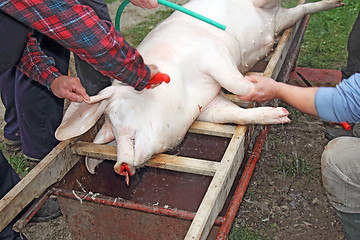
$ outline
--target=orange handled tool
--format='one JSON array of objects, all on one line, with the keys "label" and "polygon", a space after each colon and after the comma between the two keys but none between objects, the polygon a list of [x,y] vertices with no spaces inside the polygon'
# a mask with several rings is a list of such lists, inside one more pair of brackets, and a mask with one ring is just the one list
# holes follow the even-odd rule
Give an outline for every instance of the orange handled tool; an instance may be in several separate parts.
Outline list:
[{"label": "orange handled tool", "polygon": [[336,124],[342,126],[346,131],[350,131],[351,130],[351,126],[346,122],[342,122],[338,123],[334,122],[330,122],[330,124],[333,124],[331,125]]},{"label": "orange handled tool", "polygon": [[167,74],[161,73],[157,73],[153,78],[149,80],[148,84],[146,86],[147,89],[149,89],[151,84],[155,84],[165,82],[165,83],[169,83],[170,82],[170,78]]},{"label": "orange handled tool", "polygon": [[342,123],[338,123],[347,131],[350,131],[351,130],[351,126],[346,122],[340,122]]}]

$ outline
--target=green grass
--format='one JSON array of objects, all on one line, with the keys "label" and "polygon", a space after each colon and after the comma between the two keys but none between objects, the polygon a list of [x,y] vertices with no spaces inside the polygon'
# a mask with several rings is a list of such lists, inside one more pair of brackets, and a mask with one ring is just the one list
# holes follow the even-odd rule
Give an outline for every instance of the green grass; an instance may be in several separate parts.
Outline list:
[{"label": "green grass", "polygon": [[271,238],[263,234],[258,233],[256,230],[251,229],[247,226],[246,226],[243,228],[235,226],[231,229],[231,230],[228,236],[228,239],[231,240],[270,240]]},{"label": "green grass", "polygon": [[4,142],[0,144],[0,149],[3,153],[4,155],[15,171],[16,171],[20,178],[23,178],[26,174],[30,172],[30,171],[33,167],[32,165],[28,163],[28,162],[22,154],[15,154],[17,155],[11,154],[7,154],[7,152],[4,146]]},{"label": "green grass", "polygon": [[297,66],[303,67],[339,70],[346,65],[347,51],[346,49],[348,36],[359,11],[360,7],[360,1],[354,0],[344,0],[345,7],[312,14],[304,37],[299,56]]},{"label": "green grass", "polygon": [[275,171],[283,174],[288,177],[302,176],[306,176],[310,177],[312,174],[314,170],[312,166],[309,161],[309,160],[300,156],[299,157],[295,156],[293,156],[289,158],[284,154],[278,154],[277,158],[279,162],[279,166],[275,168]]},{"label": "green grass", "polygon": [[121,31],[124,36],[124,37],[128,43],[134,46],[138,46],[139,44],[150,31],[159,23],[164,19],[171,15],[171,14],[174,10],[166,10],[162,11],[159,11],[148,16],[146,21],[144,21],[133,27],[132,28]]}]

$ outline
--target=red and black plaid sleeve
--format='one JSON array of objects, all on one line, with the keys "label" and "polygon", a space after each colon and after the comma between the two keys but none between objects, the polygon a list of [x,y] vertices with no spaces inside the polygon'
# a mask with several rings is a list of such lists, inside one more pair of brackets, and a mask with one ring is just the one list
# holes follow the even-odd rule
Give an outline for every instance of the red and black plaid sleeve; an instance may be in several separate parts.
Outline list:
[{"label": "red and black plaid sleeve", "polygon": [[29,33],[23,53],[21,59],[17,65],[21,71],[28,75],[31,79],[35,80],[49,88],[51,84],[57,77],[61,76],[61,73],[54,67],[55,63],[53,58],[46,56],[42,51],[36,39]]},{"label": "red and black plaid sleeve", "polygon": [[132,86],[138,90],[142,90],[148,82],[150,77],[150,70],[144,63],[142,58],[135,48],[131,47],[124,39],[122,35],[114,29],[113,25],[109,22],[98,18],[95,13],[90,7],[80,4],[76,1],[68,0],[59,1],[53,0],[47,0],[43,1],[37,0],[4,0],[0,2],[0,10],[52,38],[92,65],[103,74],[122,81]]}]

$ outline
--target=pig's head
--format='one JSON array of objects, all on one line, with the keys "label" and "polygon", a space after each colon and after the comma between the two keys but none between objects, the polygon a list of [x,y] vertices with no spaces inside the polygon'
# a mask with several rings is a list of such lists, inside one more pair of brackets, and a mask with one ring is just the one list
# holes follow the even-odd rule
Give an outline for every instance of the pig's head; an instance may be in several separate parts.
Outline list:
[{"label": "pig's head", "polygon": [[[101,144],[111,144],[117,146],[117,161],[113,168],[115,172],[127,178],[135,173],[135,167],[141,166],[154,152],[153,145],[147,136],[152,134],[147,134],[151,129],[143,118],[139,117],[143,111],[141,107],[135,109],[135,106],[139,106],[137,99],[140,94],[131,87],[115,85],[100,91],[98,95],[90,97],[90,101],[79,103],[71,103],[64,116],[61,124],[58,128],[55,133],[56,138],[61,141],[78,136],[88,131],[98,120],[105,112],[105,123],[99,131],[94,139],[94,143]],[[87,157],[85,160],[86,167],[90,173],[94,174],[96,166],[103,161]]]}]

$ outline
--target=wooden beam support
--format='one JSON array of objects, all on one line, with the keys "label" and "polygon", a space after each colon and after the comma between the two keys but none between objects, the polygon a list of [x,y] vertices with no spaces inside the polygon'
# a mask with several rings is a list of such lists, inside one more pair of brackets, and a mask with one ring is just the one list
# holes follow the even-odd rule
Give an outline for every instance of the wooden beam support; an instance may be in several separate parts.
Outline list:
[{"label": "wooden beam support", "polygon": [[206,239],[213,225],[216,218],[220,212],[225,202],[240,166],[243,159],[245,148],[244,143],[245,141],[247,126],[238,126],[235,134],[230,142],[228,147],[216,172],[204,197],[199,207],[185,238],[186,240],[195,239]]},{"label": "wooden beam support", "polygon": [[[220,163],[217,162],[185,157],[169,155],[165,154],[158,154],[151,159],[145,162],[145,166],[153,167],[184,172],[202,175],[213,176],[219,167]],[[116,161],[117,159],[116,147],[112,146],[105,145],[79,141],[72,146],[72,151],[74,154],[97,158],[102,159],[106,159]]]},{"label": "wooden beam support", "polygon": [[73,154],[91,157],[94,158],[111,160],[116,161],[117,159],[117,150],[115,146],[105,145],[101,144],[97,144],[88,142],[78,141],[72,146],[71,150]]},{"label": "wooden beam support", "polygon": [[78,161],[79,157],[73,155],[70,149],[71,142],[68,140],[58,144],[56,148],[55,148],[40,162],[16,185],[0,200],[0,232],[35,198],[38,197],[53,184],[62,179],[65,175]]},{"label": "wooden beam support", "polygon": [[202,175],[213,176],[217,170],[220,166],[219,162],[210,161],[198,159],[184,157],[164,154],[158,154],[153,158],[147,161],[145,164],[147,166],[165,169],[178,171],[196,174]]},{"label": "wooden beam support", "polygon": [[213,123],[209,122],[195,121],[190,128],[188,132],[215,136],[231,138],[232,136],[235,132],[237,126],[233,125],[223,124]]}]

